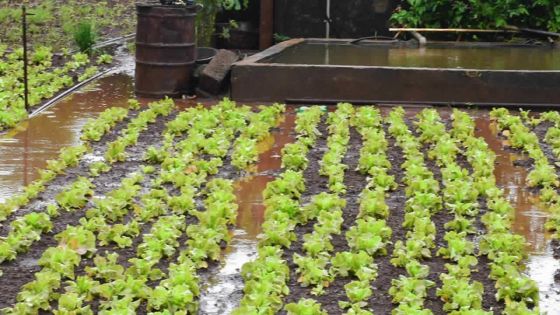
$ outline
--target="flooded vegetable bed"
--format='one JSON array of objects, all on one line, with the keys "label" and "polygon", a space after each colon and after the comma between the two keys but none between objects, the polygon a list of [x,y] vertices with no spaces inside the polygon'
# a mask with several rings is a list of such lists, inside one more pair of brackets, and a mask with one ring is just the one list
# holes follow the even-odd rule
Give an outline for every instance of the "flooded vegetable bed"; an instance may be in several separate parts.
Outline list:
[{"label": "flooded vegetable bed", "polygon": [[[484,111],[423,110],[340,105],[329,112],[320,107],[302,108],[278,106],[244,107],[225,101],[215,106],[196,107],[192,102],[129,102],[131,78],[114,75],[103,79],[6,136],[1,143],[2,156],[1,197],[11,206],[2,208],[0,283],[0,307],[32,313],[82,309],[138,313],[185,310],[201,314],[250,314],[257,309],[296,315],[311,308],[333,314],[372,311],[376,314],[407,313],[419,310],[445,315],[459,308],[496,314],[514,308],[553,313],[560,307],[559,288],[552,275],[560,268],[544,226],[550,216],[548,206],[540,199],[541,189],[526,186],[533,161],[512,146],[497,120]],[[98,140],[82,135],[87,118],[94,118],[109,105],[121,107],[97,122],[102,131]],[[543,122],[530,128],[542,139],[552,125]],[[540,143],[551,164],[557,161],[552,148]],[[63,156],[58,151],[70,145],[77,149]],[[29,184],[45,186],[34,194]],[[491,264],[508,270],[505,275],[497,272]],[[51,173],[33,169],[46,167]]]}]

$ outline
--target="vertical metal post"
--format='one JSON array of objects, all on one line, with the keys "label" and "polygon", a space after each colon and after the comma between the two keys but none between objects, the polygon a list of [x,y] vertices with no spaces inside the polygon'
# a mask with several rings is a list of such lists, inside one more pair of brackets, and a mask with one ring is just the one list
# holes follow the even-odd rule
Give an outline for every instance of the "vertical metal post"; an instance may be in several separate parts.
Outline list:
[{"label": "vertical metal post", "polygon": [[28,89],[28,69],[27,46],[27,27],[26,18],[27,14],[25,5],[22,5],[22,31],[23,53],[23,58],[24,92],[24,98],[25,108],[27,112],[29,112]]},{"label": "vertical metal post", "polygon": [[331,0],[327,0],[326,5],[326,17],[325,21],[326,29],[326,39],[330,39],[330,32],[331,14]]}]

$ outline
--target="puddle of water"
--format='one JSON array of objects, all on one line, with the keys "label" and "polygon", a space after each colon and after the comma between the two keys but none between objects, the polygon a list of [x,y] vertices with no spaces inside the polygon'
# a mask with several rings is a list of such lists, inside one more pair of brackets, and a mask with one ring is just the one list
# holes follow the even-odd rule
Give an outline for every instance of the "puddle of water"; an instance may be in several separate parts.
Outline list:
[{"label": "puddle of water", "polygon": [[235,191],[239,206],[237,222],[237,228],[233,233],[231,242],[224,252],[220,270],[208,278],[208,286],[204,288],[200,298],[200,314],[228,314],[237,307],[242,297],[243,282],[239,272],[242,265],[256,258],[257,244],[257,237],[261,232],[261,226],[264,220],[264,212],[265,208],[261,194],[268,183],[276,177],[267,173],[281,169],[281,160],[280,153],[285,144],[293,142],[294,138],[291,134],[295,124],[295,115],[294,108],[288,108],[284,118],[280,122],[279,126],[280,130],[272,132],[271,135],[258,144],[260,154],[258,163],[253,170],[256,174],[240,179],[235,184]]},{"label": "puddle of water", "polygon": [[230,314],[237,305],[243,294],[243,284],[240,272],[243,265],[254,258],[256,254],[255,247],[256,245],[253,237],[240,229],[236,229],[233,233],[233,238],[224,253],[224,262],[217,274],[212,276],[208,281],[208,286],[200,298],[200,309],[202,314]]},{"label": "puddle of water", "polygon": [[261,232],[261,225],[264,220],[264,214],[265,208],[262,197],[262,191],[270,181],[274,180],[274,176],[270,175],[261,175],[259,176],[254,176],[237,181],[235,185],[238,203],[239,209],[238,207],[237,227],[241,229],[251,237],[256,242],[257,237]]},{"label": "puddle of water", "polygon": [[555,270],[560,269],[560,260],[553,258],[551,249],[548,247],[544,255],[532,256],[527,263],[529,276],[539,284],[540,298],[539,304],[541,313],[550,315],[559,314],[560,296],[560,289],[556,284],[553,275]]},{"label": "puddle of water", "polygon": [[504,47],[496,48],[490,48],[470,47],[466,48],[454,47],[443,48],[435,47],[429,47],[424,49],[378,46],[364,44],[360,45],[333,43],[312,43],[306,42],[288,48],[281,52],[259,62],[283,64],[341,65],[374,66],[407,67],[440,68],[518,70],[560,70],[560,52],[555,49],[537,47],[533,48]]},{"label": "puddle of water", "polygon": [[519,166],[514,166],[513,161],[527,158],[504,150],[503,141],[497,137],[498,132],[496,127],[485,114],[476,118],[477,136],[484,137],[489,146],[497,155],[495,173],[497,183],[499,187],[503,187],[505,195],[516,211],[513,227],[514,232],[524,236],[528,243],[528,249],[530,256],[527,262],[527,272],[530,277],[537,282],[540,293],[540,309],[542,313],[558,314],[558,306],[560,302],[560,287],[554,283],[554,274],[560,267],[560,261],[554,258],[550,246],[551,235],[545,230],[544,226],[548,216],[545,205],[540,202],[538,196],[528,191],[525,182],[528,172],[526,168]]},{"label": "puddle of water", "polygon": [[0,202],[22,189],[26,185],[38,177],[37,168],[44,168],[47,160],[57,158],[60,148],[77,145],[81,142],[79,138],[81,129],[89,118],[94,118],[102,111],[111,106],[125,106],[127,100],[132,94],[132,78],[125,74],[114,74],[95,81],[84,89],[70,95],[51,108],[34,117],[22,122],[14,129],[0,137],[0,173],[2,177],[0,184]]},{"label": "puddle of water", "polygon": [[548,217],[545,205],[539,202],[538,196],[530,192],[526,187],[526,178],[528,174],[528,170],[524,167],[513,165],[514,160],[526,159],[526,156],[514,154],[505,150],[503,145],[503,141],[497,137],[498,132],[495,125],[490,120],[487,115],[476,118],[477,136],[484,137],[489,146],[497,155],[495,173],[496,179],[498,186],[503,187],[505,195],[516,211],[513,227],[515,232],[525,237],[529,244],[528,248],[531,254],[538,255],[545,255],[547,243],[551,238],[544,228],[544,224]]}]

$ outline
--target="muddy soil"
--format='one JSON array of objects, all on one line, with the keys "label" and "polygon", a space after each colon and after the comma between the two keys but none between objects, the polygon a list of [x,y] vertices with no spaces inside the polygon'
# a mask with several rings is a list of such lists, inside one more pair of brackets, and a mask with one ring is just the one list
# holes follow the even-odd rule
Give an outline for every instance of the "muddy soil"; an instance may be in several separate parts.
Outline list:
[{"label": "muddy soil", "polygon": [[[39,241],[32,244],[27,252],[19,255],[15,261],[0,263],[0,268],[4,273],[0,280],[0,289],[3,293],[0,297],[0,308],[7,307],[15,303],[15,298],[22,285],[34,279],[34,273],[40,270],[37,261],[45,250],[52,246],[56,246],[57,242],[54,238],[56,234],[61,232],[69,225],[77,225],[80,218],[84,216],[85,211],[94,205],[91,199],[86,207],[72,212],[62,212],[59,217],[52,219],[53,229],[49,233],[44,233]],[[146,130],[140,134],[137,145],[126,149],[128,158],[126,162],[113,164],[111,170],[93,179],[92,182],[95,186],[94,191],[94,196],[101,196],[118,187],[119,182],[131,173],[139,170],[146,148],[161,141],[161,135],[166,122],[174,118],[174,114],[167,117],[159,117],[157,123],[150,124]],[[47,204],[51,203],[59,192],[79,176],[89,177],[89,162],[82,160],[76,168],[67,169],[66,175],[57,177],[38,198],[15,213],[12,218],[36,211],[37,212],[43,211]],[[107,146],[108,140],[116,138],[127,122],[123,121],[100,141],[94,145],[94,152],[105,152],[102,148]],[[8,233],[7,224],[2,227],[3,236]]]},{"label": "muddy soil", "polygon": [[[402,152],[384,126],[389,143],[388,157],[392,164],[390,174],[394,176],[399,185],[397,190],[387,194],[386,202],[390,209],[390,214],[386,222],[393,232],[391,242],[387,248],[389,255],[374,257],[378,268],[378,278],[372,282],[373,294],[367,305],[377,314],[390,314],[394,306],[388,293],[392,280],[406,273],[404,269],[391,266],[390,261],[393,245],[396,241],[405,239],[406,230],[402,228],[406,198],[401,165],[404,161]],[[33,273],[39,270],[36,261],[47,247],[55,245],[54,235],[64,229],[67,224],[76,224],[83,215],[83,209],[74,213],[64,213],[53,222],[55,226],[53,231],[45,234],[41,240],[33,245],[28,253],[21,254],[15,262],[6,262],[0,265],[5,274],[0,279],[0,289],[3,293],[0,297],[0,308],[12,305],[22,285],[33,280]],[[292,259],[294,253],[303,254],[303,235],[312,232],[315,220],[305,225],[295,227],[298,238],[284,254],[291,270],[290,295],[285,298],[285,303],[297,302],[300,298],[313,298],[322,304],[322,308],[330,314],[342,314],[337,301],[347,301],[344,287],[352,278],[338,278],[327,288],[322,296],[312,296],[309,288],[303,288],[297,281],[296,266]],[[344,182],[347,187],[342,233],[333,237],[334,253],[349,249],[344,235],[349,228],[354,225],[359,206],[359,195],[366,185],[366,177],[355,171],[362,142],[358,133],[351,127],[351,135],[348,151],[343,161],[349,167],[346,172]],[[127,162],[114,164],[112,170],[94,179],[96,195],[104,194],[117,187],[121,179],[137,169],[142,164],[142,157],[147,147],[161,142],[161,133],[167,121],[172,120],[172,116],[160,119],[141,134],[137,145],[128,149],[129,158]],[[326,177],[319,176],[320,162],[326,150],[327,128],[324,119],[319,128],[322,133],[308,155],[309,165],[304,174],[307,188],[302,198],[302,203],[307,204],[313,196],[328,190]],[[78,176],[87,176],[88,171],[87,162],[82,162],[78,167],[68,170],[67,174],[59,177],[34,201],[16,214],[19,215],[32,211],[41,211],[48,202],[65,186]],[[484,256],[480,256],[478,265],[472,275],[472,280],[481,282],[485,289],[483,303],[483,308],[498,313],[503,309],[503,304],[495,301],[494,281],[489,279],[489,260]],[[431,289],[424,305],[436,314],[443,314],[443,303],[435,293],[440,284],[439,275],[445,271],[444,264],[450,262],[435,255],[437,248],[432,251],[433,257],[422,261],[430,267],[429,279],[437,283],[436,287]],[[141,235],[134,239],[133,247],[119,249],[114,246],[98,247],[98,253],[117,252],[120,256],[119,260],[126,268],[128,259],[136,255],[136,247],[143,240]],[[454,217],[445,209],[431,217],[437,228],[436,244],[438,248],[446,245],[443,237],[445,233],[444,224]],[[93,144],[93,155],[99,155],[103,153],[107,143],[117,138],[119,133],[127,124],[128,120],[120,123],[98,143]],[[216,176],[236,180],[247,175],[232,168],[229,157],[224,160],[224,165]],[[200,271],[201,286],[206,285],[212,275],[218,272],[221,267],[221,263],[211,263],[208,269]],[[228,298],[237,299],[241,298],[242,282],[240,276],[236,275],[230,278],[238,287]],[[442,186],[440,168],[432,161],[426,158],[426,163]],[[257,176],[277,175],[279,165],[264,169],[258,168]],[[166,271],[170,263],[175,261],[176,256],[161,261],[158,267]],[[151,180],[157,175],[153,174],[146,177],[142,184],[144,193],[149,189]],[[91,259],[83,259],[82,264],[78,267],[77,274],[83,274],[86,266],[91,265]],[[0,229],[0,236],[5,236],[8,232],[7,227],[13,216]],[[470,169],[464,156],[459,155],[459,164]],[[488,211],[483,200],[479,200],[481,215]],[[138,310],[138,314],[146,314],[146,305],[142,304]],[[151,224],[143,225],[143,233],[149,232]],[[477,221],[480,234],[484,231],[481,222]],[[91,304],[94,310],[98,310],[98,301]],[[187,223],[193,224],[197,221],[190,216]],[[184,234],[179,241],[183,245],[187,239]],[[281,128],[274,130],[275,134],[285,131]],[[276,147],[273,151],[277,154],[281,148]],[[150,286],[155,287],[158,282],[151,282]],[[243,215],[250,215],[256,220],[255,213]],[[202,310],[200,314],[209,314]]]},{"label": "muddy soil", "polygon": [[[40,270],[37,261],[46,249],[57,244],[53,236],[65,229],[67,225],[77,225],[78,221],[94,203],[90,202],[85,208],[72,213],[63,213],[53,221],[53,231],[44,234],[41,240],[33,244],[27,253],[21,253],[15,261],[0,264],[0,268],[5,273],[0,279],[0,289],[4,291],[0,298],[0,308],[9,307],[15,303],[17,294],[23,285],[34,279],[34,273]],[[104,153],[108,143],[117,139],[120,133],[138,112],[133,112],[125,121],[118,123],[114,129],[103,137],[101,141],[92,144],[92,152],[82,159],[78,166],[67,170],[66,174],[59,176],[34,200],[8,219],[0,229],[0,236],[5,236],[9,231],[9,223],[19,216],[34,211],[42,211],[64,187],[80,176],[88,177],[89,164]],[[163,139],[161,135],[167,122],[175,118],[176,112],[168,117],[161,117],[141,133],[137,145],[127,148],[127,161],[115,163],[110,171],[92,180],[95,185],[95,196],[100,196],[118,187],[121,180],[131,173],[139,170],[141,165],[144,165],[143,158],[144,153],[149,146],[159,146]],[[295,114],[290,108],[287,121],[271,131],[272,144],[263,147],[260,156],[261,162],[255,173],[237,170],[231,163],[230,155],[224,158],[223,165],[214,177],[230,179],[238,181],[242,178],[255,178],[258,182],[264,175],[271,181],[280,168],[279,153],[285,144],[293,141],[294,135],[293,130]],[[133,239],[132,246],[121,249],[112,244],[105,246],[97,246],[97,254],[117,253],[119,257],[118,262],[125,268],[131,264],[127,260],[136,256],[137,247],[142,241],[143,234],[149,233],[153,223],[146,223],[141,228],[141,234]],[[210,262],[207,269],[199,270],[200,284],[203,291],[210,280],[222,267],[222,261]],[[224,303],[220,299],[225,299],[229,304],[232,298],[239,300],[242,296],[242,279],[238,273],[228,278],[238,287],[230,296],[211,297],[209,301],[216,297],[216,303]],[[157,267],[166,273],[170,264],[176,262],[179,252],[186,247],[187,235],[183,234],[178,240],[181,245],[172,256],[161,260]],[[141,184],[142,189],[136,199],[137,203],[141,195],[147,193],[152,186],[152,182],[161,169],[157,165],[154,174],[146,175]],[[85,268],[93,265],[92,257],[84,257],[75,272],[77,276],[85,274]],[[147,314],[146,304],[144,301],[135,313],[139,314]],[[196,204],[202,211],[204,195],[196,196]],[[88,303],[96,314],[99,309],[99,300]],[[187,216],[187,225],[197,224],[196,217]],[[168,185],[169,195],[179,194],[177,189]],[[121,220],[124,224],[133,217],[130,213]],[[256,253],[256,233],[248,238],[254,239],[254,253]],[[152,281],[147,284],[153,288],[158,285],[159,281]],[[244,203],[243,196],[238,196],[238,203]],[[51,303],[52,309],[57,309],[56,301]],[[238,229],[245,230],[244,224],[238,224]],[[221,248],[226,250],[227,244],[222,241]],[[199,314],[207,314],[202,309]],[[260,185],[262,190],[266,185]],[[236,227],[230,226],[231,231]],[[204,190],[204,186],[199,189]]]},{"label": "muddy soil", "polygon": [[[384,126],[389,143],[388,157],[392,164],[390,174],[394,176],[399,185],[397,190],[389,193],[386,198],[386,202],[390,209],[390,214],[386,221],[393,231],[391,242],[387,248],[389,255],[374,257],[378,268],[378,278],[372,282],[373,294],[368,303],[368,307],[376,314],[390,315],[393,308],[392,299],[388,292],[391,285],[391,280],[407,273],[403,268],[394,267],[390,262],[393,245],[396,241],[405,239],[406,230],[402,228],[406,198],[405,193],[405,186],[402,181],[404,175],[400,166],[404,161],[402,150],[395,145],[395,141],[386,130],[388,126]],[[292,257],[295,252],[304,255],[302,235],[313,232],[314,220],[305,225],[295,227],[298,238],[289,249],[285,250],[284,258],[288,261],[291,272],[291,278],[289,284],[290,294],[284,299],[285,303],[291,303],[303,298],[314,298],[328,314],[343,314],[343,310],[338,305],[338,301],[347,301],[344,285],[354,279],[350,277],[337,277],[325,290],[325,294],[321,296],[312,296],[310,288],[301,287],[297,280],[298,276],[294,270],[298,267],[294,263]],[[361,140],[356,131],[352,128],[349,149],[343,162],[349,166],[346,172],[344,181],[348,188],[347,194],[343,196],[347,201],[347,206],[344,210],[344,222],[341,235],[333,237],[332,243],[334,248],[334,253],[350,249],[343,235],[355,222],[359,207],[359,194],[365,186],[367,178],[354,170],[358,163]],[[446,272],[443,264],[451,262],[435,255],[438,248],[445,247],[446,243],[443,238],[445,234],[444,224],[452,219],[453,215],[446,208],[431,217],[436,226],[437,232],[435,243],[437,247],[432,251],[432,258],[421,261],[430,267],[430,273],[428,279],[435,282],[435,286],[428,291],[429,295],[425,301],[425,307],[431,310],[435,314],[447,314],[443,309],[443,302],[436,294],[436,289],[442,285],[438,275]],[[326,149],[326,127],[323,122],[319,128],[322,134],[308,156],[310,162],[305,174],[307,189],[303,197],[304,203],[308,202],[311,196],[327,191],[326,178],[319,175],[319,162]],[[472,279],[481,282],[485,289],[483,297],[483,309],[498,312],[503,309],[503,303],[496,302],[494,296],[495,292],[493,280],[489,279],[489,261],[487,257],[481,256],[477,267],[473,270]],[[440,169],[435,163],[426,157],[427,165],[443,188]],[[469,165],[464,156],[459,156],[458,164],[465,166]],[[481,215],[486,211],[485,204],[481,203]],[[284,310],[279,314],[287,314]],[[426,145],[424,154],[428,149]]]}]

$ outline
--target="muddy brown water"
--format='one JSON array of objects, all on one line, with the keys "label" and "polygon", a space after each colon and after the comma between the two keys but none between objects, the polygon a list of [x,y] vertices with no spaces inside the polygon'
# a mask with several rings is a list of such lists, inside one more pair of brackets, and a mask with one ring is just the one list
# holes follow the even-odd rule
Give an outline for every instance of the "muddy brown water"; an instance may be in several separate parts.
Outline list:
[{"label": "muddy brown water", "polygon": [[513,228],[514,232],[524,236],[528,242],[527,248],[530,255],[527,264],[527,274],[538,283],[540,294],[540,309],[542,313],[555,314],[560,314],[560,286],[554,282],[554,274],[560,267],[560,261],[554,258],[550,244],[551,235],[545,230],[544,225],[548,217],[546,206],[541,203],[537,195],[526,188],[525,182],[529,171],[526,166],[518,166],[513,162],[528,160],[527,156],[517,154],[507,148],[508,142],[498,136],[497,126],[489,120],[488,113],[480,113],[476,119],[477,136],[483,137],[497,156],[495,174],[498,186],[504,189],[505,195],[516,210]]},{"label": "muddy brown water", "polygon": [[242,266],[256,257],[258,237],[262,230],[261,226],[264,220],[265,207],[263,203],[262,193],[268,182],[272,181],[281,168],[281,151],[285,144],[293,142],[294,138],[295,113],[294,108],[289,107],[286,113],[275,130],[258,144],[259,156],[259,163],[254,167],[250,169],[246,176],[239,179],[235,182],[235,191],[239,207],[236,227],[232,232],[232,239],[223,254],[218,271],[210,276],[207,283],[203,286],[200,301],[201,308],[198,314],[229,314],[238,305],[243,295],[243,281],[240,275],[240,271]]},{"label": "muddy brown water", "polygon": [[459,48],[455,47],[443,48],[429,47],[420,49],[416,48],[406,48],[330,43],[311,43],[307,42],[290,47],[278,54],[265,59],[261,62],[284,64],[340,65],[359,66],[415,67],[426,68],[490,69],[499,70],[560,70],[560,50],[548,47],[515,47],[485,48],[479,47]]},{"label": "muddy brown water", "polygon": [[56,159],[61,148],[80,144],[80,131],[88,119],[97,117],[99,113],[111,106],[125,106],[128,98],[132,96],[132,80],[127,74],[114,74],[100,79],[64,99],[56,105],[44,111],[38,115],[20,123],[15,128],[0,136],[0,202],[17,192],[32,181],[38,178],[37,168],[44,168],[48,159]]}]

